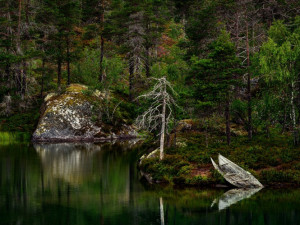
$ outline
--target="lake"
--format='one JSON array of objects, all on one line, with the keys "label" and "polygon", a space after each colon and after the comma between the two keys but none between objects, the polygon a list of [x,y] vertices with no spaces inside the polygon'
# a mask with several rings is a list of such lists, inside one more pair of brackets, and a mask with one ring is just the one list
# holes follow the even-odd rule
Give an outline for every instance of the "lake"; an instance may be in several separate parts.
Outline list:
[{"label": "lake", "polygon": [[246,224],[265,225],[288,225],[299,224],[300,218],[300,190],[290,189],[234,190],[220,188],[211,190],[197,188],[181,189],[148,184],[141,179],[137,167],[137,160],[142,151],[137,142],[128,142],[97,144],[34,144],[24,141],[22,143],[16,142],[1,142],[0,147],[0,224],[33,225],[37,224],[88,225],[94,224],[117,225],[154,225],[158,224],[173,225],[230,225]]}]

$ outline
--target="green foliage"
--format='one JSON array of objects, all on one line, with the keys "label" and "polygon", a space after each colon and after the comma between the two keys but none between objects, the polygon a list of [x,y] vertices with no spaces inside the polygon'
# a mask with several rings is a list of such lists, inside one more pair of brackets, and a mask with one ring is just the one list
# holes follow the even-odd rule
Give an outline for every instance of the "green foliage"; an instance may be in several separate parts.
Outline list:
[{"label": "green foliage", "polygon": [[[262,117],[268,118],[269,122],[278,119],[278,115],[276,113],[283,115],[284,119],[283,118],[284,127],[286,124],[286,117],[287,112],[290,112],[291,116],[290,124],[292,124],[294,135],[294,143],[297,144],[296,120],[297,112],[295,109],[295,98],[299,93],[296,82],[299,82],[299,75],[300,41],[300,35],[297,23],[293,25],[293,30],[289,29],[282,21],[277,21],[269,28],[269,38],[267,42],[263,44],[258,57],[259,57],[260,72],[262,73],[264,82],[268,85],[264,94],[260,112]],[[279,108],[284,109],[283,113]],[[280,101],[274,101],[280,98]]]},{"label": "green foliage", "polygon": [[0,117],[0,130],[5,131],[19,131],[24,132],[33,133],[34,130],[37,124],[39,117],[39,109],[37,106],[36,108],[26,111],[22,113],[18,113],[14,114],[9,117]]},{"label": "green foliage", "polygon": [[[299,172],[297,172],[299,166],[300,154],[299,147],[296,147],[290,142],[288,134],[280,134],[278,130],[271,128],[269,139],[263,133],[255,134],[252,141],[248,141],[246,136],[236,136],[229,147],[224,141],[219,142],[222,138],[222,133],[209,130],[209,147],[205,147],[205,141],[204,124],[198,123],[197,126],[193,126],[191,130],[177,133],[177,147],[166,148],[166,159],[161,162],[156,159],[145,160],[142,165],[142,170],[150,174],[155,178],[159,177],[161,179],[167,178],[166,181],[176,184],[195,185],[201,185],[226,184],[226,183],[220,174],[212,168],[210,158],[214,158],[220,153],[250,172],[265,184],[269,184],[273,182],[286,183],[299,183],[300,179]],[[203,171],[199,174],[193,175],[193,171]],[[184,142],[185,145],[179,144]]]},{"label": "green foliage", "polygon": [[240,62],[236,55],[234,44],[230,41],[230,37],[228,33],[223,30],[221,34],[216,41],[212,42],[210,46],[210,51],[208,58],[202,59],[195,56],[191,58],[192,68],[191,73],[194,78],[195,88],[194,97],[198,102],[198,107],[209,114],[209,109],[213,109],[217,107],[220,103],[223,104],[226,102],[230,101],[233,96],[233,90],[238,84],[238,77],[241,72],[240,67]]},{"label": "green foliage", "polygon": [[296,72],[297,64],[297,59],[299,58],[300,50],[300,33],[297,32],[297,29],[292,33],[288,31],[287,27],[283,23],[282,21],[276,21],[271,27],[269,31],[269,40],[263,44],[260,54],[260,59],[261,71],[265,76],[267,82],[275,81],[279,81],[285,89],[285,84],[289,84],[290,82],[294,82],[297,77],[297,70]]},{"label": "green foliage", "polygon": [[245,124],[246,124],[247,116],[247,103],[239,99],[235,99],[231,104],[231,112],[232,120],[238,124],[240,123]]},{"label": "green foliage", "polygon": [[271,169],[269,170],[265,170],[261,172],[260,176],[261,180],[267,184],[278,183],[286,182],[287,183],[299,183],[299,173],[294,174],[296,173],[295,172],[291,170],[282,171],[282,170]]},{"label": "green foliage", "polygon": [[82,52],[82,59],[74,64],[74,68],[73,73],[74,78],[73,78],[76,82],[85,84],[92,87],[97,87],[102,89],[103,87],[110,88],[122,89],[123,85],[119,81],[123,78],[122,74],[125,68],[124,61],[117,55],[110,58],[105,57],[103,63],[104,69],[106,76],[105,84],[100,84],[98,80],[99,72],[99,67],[100,51],[87,48]]}]

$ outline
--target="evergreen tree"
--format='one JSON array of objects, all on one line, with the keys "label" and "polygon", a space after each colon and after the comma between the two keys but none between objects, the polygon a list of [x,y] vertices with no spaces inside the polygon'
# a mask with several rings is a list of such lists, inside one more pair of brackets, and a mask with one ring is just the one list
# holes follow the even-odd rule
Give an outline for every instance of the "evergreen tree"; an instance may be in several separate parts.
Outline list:
[{"label": "evergreen tree", "polygon": [[58,88],[60,88],[62,77],[62,65],[66,60],[67,66],[67,83],[70,84],[71,70],[70,72],[71,53],[72,45],[74,45],[74,42],[72,38],[74,34],[74,26],[78,23],[79,17],[79,2],[76,0],[69,0],[57,1],[43,0],[43,6],[38,16],[39,22],[43,24],[47,27],[52,27],[53,31],[46,37],[50,39],[49,46],[47,54],[52,56],[52,59],[56,61],[57,67],[57,84]]},{"label": "evergreen tree", "polygon": [[208,57],[204,59],[200,59],[197,57],[192,57],[192,76],[193,74],[196,88],[194,96],[198,102],[200,110],[203,106],[206,111],[207,108],[220,109],[224,112],[226,124],[226,130],[227,142],[229,145],[231,141],[230,126],[230,106],[231,102],[234,97],[234,91],[239,82],[240,71],[240,62],[236,55],[236,50],[234,44],[230,40],[230,35],[225,31],[222,32],[218,39],[210,44]]}]

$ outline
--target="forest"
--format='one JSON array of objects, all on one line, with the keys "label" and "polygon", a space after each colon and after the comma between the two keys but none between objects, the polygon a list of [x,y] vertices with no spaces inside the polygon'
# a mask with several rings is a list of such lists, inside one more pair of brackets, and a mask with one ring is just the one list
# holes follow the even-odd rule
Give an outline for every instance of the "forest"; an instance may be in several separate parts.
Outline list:
[{"label": "forest", "polygon": [[[172,100],[174,104],[165,110],[173,113],[167,127],[167,159],[152,166],[151,160],[144,165],[144,170],[159,171],[156,178],[188,183],[199,182],[184,176],[194,170],[195,163],[207,164],[211,155],[219,151],[223,151],[244,162],[244,166],[256,170],[292,162],[299,168],[298,157],[300,111],[300,2],[295,0],[33,0],[0,0],[0,131],[16,131],[33,133],[40,116],[40,107],[48,93],[63,93],[70,84],[82,84],[88,87],[85,94],[98,90],[104,93],[110,93],[113,97],[109,98],[108,109],[130,124],[135,123],[136,118],[146,110],[150,103],[138,97],[148,92],[158,78],[165,78],[172,88]],[[262,179],[268,181],[293,180],[300,183],[300,178],[290,174],[290,167],[286,173],[276,169],[261,172]],[[196,179],[203,181],[203,174],[199,168],[195,173],[202,175]],[[159,129],[151,129],[155,140]],[[173,165],[174,161],[182,163]]]}]

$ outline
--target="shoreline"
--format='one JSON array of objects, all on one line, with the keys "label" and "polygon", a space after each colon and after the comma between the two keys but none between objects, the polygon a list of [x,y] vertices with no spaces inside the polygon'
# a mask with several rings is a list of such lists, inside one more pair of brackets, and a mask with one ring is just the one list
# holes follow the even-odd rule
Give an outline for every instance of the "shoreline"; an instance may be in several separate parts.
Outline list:
[{"label": "shoreline", "polygon": [[81,143],[79,142],[88,143],[97,143],[114,141],[118,141],[118,140],[122,141],[127,140],[142,139],[141,137],[137,136],[124,136],[122,137],[101,138],[73,138],[67,139],[59,138],[43,139],[39,138],[39,139],[32,138],[31,141],[33,143]]}]

